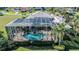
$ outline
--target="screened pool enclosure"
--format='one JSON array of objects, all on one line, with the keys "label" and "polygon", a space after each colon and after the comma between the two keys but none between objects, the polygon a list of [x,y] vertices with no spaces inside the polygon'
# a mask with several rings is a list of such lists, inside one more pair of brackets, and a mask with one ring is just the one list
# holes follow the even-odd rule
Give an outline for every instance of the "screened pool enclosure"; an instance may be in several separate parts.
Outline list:
[{"label": "screened pool enclosure", "polygon": [[54,24],[53,20],[55,20],[54,17],[47,13],[41,12],[37,12],[35,13],[34,13],[29,16],[25,18],[20,19],[16,19],[13,21],[9,23],[5,26],[9,39],[16,41],[30,41],[28,40],[32,41],[30,40],[35,41],[52,41],[54,37],[53,36],[51,32],[52,29],[50,28],[52,28]]}]

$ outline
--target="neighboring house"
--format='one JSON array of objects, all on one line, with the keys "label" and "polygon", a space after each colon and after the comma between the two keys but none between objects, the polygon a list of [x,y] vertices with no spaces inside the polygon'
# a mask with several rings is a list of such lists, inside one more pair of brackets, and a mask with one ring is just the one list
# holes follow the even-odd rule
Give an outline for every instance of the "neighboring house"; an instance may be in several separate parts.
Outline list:
[{"label": "neighboring house", "polygon": [[20,8],[18,7],[16,7],[11,9],[13,10],[11,11],[18,12],[20,11]]},{"label": "neighboring house", "polygon": [[29,10],[29,8],[27,7],[20,7],[20,11],[23,12],[25,12]]},{"label": "neighboring house", "polygon": [[39,11],[40,10],[45,10],[45,8],[43,7],[32,7],[34,8],[30,7],[15,7],[11,9],[13,10],[11,11],[17,12],[21,11],[22,12],[28,12],[26,11],[31,12],[32,12],[32,9]]},{"label": "neighboring house", "polygon": [[45,7],[34,7],[35,10],[45,10]]},{"label": "neighboring house", "polygon": [[4,10],[8,7],[0,7],[0,10]]},{"label": "neighboring house", "polygon": [[27,12],[32,12],[32,8],[30,7],[20,7],[20,11],[22,12],[26,12],[29,11]]}]

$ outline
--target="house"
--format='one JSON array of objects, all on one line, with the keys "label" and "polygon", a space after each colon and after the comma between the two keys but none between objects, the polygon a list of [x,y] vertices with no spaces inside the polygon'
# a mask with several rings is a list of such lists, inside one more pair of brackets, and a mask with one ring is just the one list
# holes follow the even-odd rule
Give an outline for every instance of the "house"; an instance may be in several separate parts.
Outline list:
[{"label": "house", "polygon": [[25,18],[21,19],[16,19],[13,21],[5,25],[5,26],[9,39],[16,41],[52,41],[54,37],[53,36],[51,31],[52,29],[53,24],[54,26],[53,20],[55,20],[54,17],[47,13],[38,11],[39,12],[36,12],[32,14]]},{"label": "house", "polygon": [[30,10],[30,8],[28,7],[16,7],[12,8],[12,11],[17,12],[25,12]]},{"label": "house", "polygon": [[11,11],[18,12],[20,11],[20,8],[18,7],[16,7],[11,9],[13,10]]},{"label": "house", "polygon": [[25,12],[29,10],[29,8],[27,7],[20,7],[20,11],[23,12]]},{"label": "house", "polygon": [[45,7],[34,7],[35,10],[45,10]]}]

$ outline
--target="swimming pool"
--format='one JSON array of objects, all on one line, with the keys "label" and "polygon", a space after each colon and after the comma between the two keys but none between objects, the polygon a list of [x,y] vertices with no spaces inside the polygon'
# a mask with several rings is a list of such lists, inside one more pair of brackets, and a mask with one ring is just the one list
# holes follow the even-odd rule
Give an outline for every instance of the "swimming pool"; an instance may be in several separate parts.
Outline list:
[{"label": "swimming pool", "polygon": [[28,33],[30,34],[25,34],[24,36],[26,39],[34,41],[35,40],[42,40],[45,35],[41,33],[36,34]]}]

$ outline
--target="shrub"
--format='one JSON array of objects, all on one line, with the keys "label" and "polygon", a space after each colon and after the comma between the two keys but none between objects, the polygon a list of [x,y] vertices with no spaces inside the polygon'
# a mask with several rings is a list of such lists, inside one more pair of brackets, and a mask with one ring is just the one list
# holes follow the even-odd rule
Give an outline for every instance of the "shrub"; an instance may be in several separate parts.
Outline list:
[{"label": "shrub", "polygon": [[63,39],[64,41],[64,45],[65,45],[67,49],[77,49],[78,48],[79,50],[79,33],[78,33],[75,31],[71,29],[72,30],[67,30],[65,33],[65,35]]},{"label": "shrub", "polygon": [[56,45],[55,44],[54,49],[61,51],[62,51],[66,48],[65,47],[64,45]]},{"label": "shrub", "polygon": [[1,39],[0,40],[0,51],[5,51],[14,50],[16,47],[14,42],[9,40]]}]

